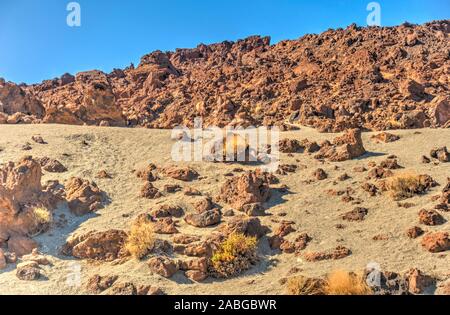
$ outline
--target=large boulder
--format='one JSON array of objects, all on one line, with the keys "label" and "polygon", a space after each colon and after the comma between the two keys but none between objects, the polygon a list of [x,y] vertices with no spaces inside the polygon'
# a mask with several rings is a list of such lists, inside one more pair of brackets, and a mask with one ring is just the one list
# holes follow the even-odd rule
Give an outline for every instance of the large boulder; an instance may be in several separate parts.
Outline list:
[{"label": "large boulder", "polygon": [[102,204],[104,201],[104,194],[98,187],[95,183],[84,180],[79,178],[73,177],[68,182],[65,187],[66,193],[66,198],[70,209],[75,215],[81,216],[99,209],[103,206]]},{"label": "large boulder", "polygon": [[332,144],[323,145],[319,151],[315,156],[316,159],[327,159],[334,162],[350,160],[361,156],[366,153],[361,136],[361,130],[357,129],[348,130],[344,135],[339,137],[335,138]]},{"label": "large boulder", "polygon": [[255,171],[251,171],[238,176],[236,176],[226,181],[226,182],[222,187],[218,199],[226,203],[235,209],[242,210],[245,205],[254,204],[261,204],[267,201],[270,196],[269,180],[266,174],[259,170]]},{"label": "large boulder", "polygon": [[121,230],[111,230],[98,232],[92,231],[85,234],[73,236],[65,243],[61,250],[62,253],[67,256],[71,256],[82,259],[89,259],[103,261],[110,261],[127,256],[127,252],[124,248],[124,244],[127,238],[127,233]]},{"label": "large boulder", "polygon": [[24,90],[19,86],[13,83],[0,81],[0,113],[4,113],[8,115],[12,115],[18,113],[22,113],[28,115],[33,115],[38,118],[43,117],[44,113],[44,108],[39,100],[35,96]]}]

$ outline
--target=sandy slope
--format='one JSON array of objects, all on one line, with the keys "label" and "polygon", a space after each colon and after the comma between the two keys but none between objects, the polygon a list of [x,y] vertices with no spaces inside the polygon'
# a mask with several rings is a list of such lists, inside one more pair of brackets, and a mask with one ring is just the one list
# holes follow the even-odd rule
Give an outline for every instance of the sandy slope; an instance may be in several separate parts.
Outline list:
[{"label": "sandy slope", "polygon": [[[369,161],[381,162],[389,153],[399,156],[399,164],[409,170],[432,175],[437,182],[444,184],[450,173],[450,164],[421,164],[420,157],[436,146],[450,146],[450,130],[437,129],[396,131],[402,137],[400,141],[387,144],[375,144],[370,138],[371,133],[363,134],[365,146],[370,153],[361,159],[339,163],[321,163],[306,154],[282,155],[282,163],[307,165],[307,169],[285,176],[279,176],[281,183],[289,186],[291,193],[283,196],[275,195],[270,202],[269,216],[262,218],[263,223],[276,228],[275,219],[281,219],[277,214],[284,212],[288,214],[283,219],[296,221],[297,232],[307,232],[313,239],[306,251],[324,250],[342,244],[352,249],[353,254],[341,261],[307,262],[293,255],[272,253],[265,237],[260,244],[261,264],[240,277],[223,281],[210,279],[200,284],[190,282],[180,272],[171,279],[165,279],[151,274],[145,263],[132,260],[120,265],[86,263],[59,256],[58,249],[71,233],[114,228],[127,229],[133,218],[160,203],[170,202],[186,205],[192,198],[179,193],[155,200],[146,200],[138,197],[142,182],[135,177],[133,171],[151,162],[161,166],[172,164],[170,154],[172,143],[169,130],[129,129],[51,125],[0,125],[0,163],[17,160],[24,155],[47,156],[58,159],[68,168],[68,172],[60,174],[46,173],[43,180],[57,179],[63,182],[73,175],[93,180],[106,192],[112,202],[94,215],[76,219],[63,207],[55,211],[55,218],[64,213],[69,222],[62,227],[55,226],[51,231],[37,238],[42,246],[41,250],[53,256],[53,266],[44,268],[47,279],[29,283],[18,280],[15,276],[14,265],[0,272],[0,294],[85,294],[83,286],[69,286],[67,280],[72,270],[81,263],[81,280],[82,284],[93,274],[109,275],[114,274],[119,275],[121,281],[132,281],[138,284],[150,284],[158,286],[170,294],[282,294],[285,290],[278,280],[288,275],[293,266],[302,269],[304,275],[322,275],[333,269],[362,270],[369,262],[378,262],[384,270],[404,271],[412,267],[418,267],[424,271],[441,277],[450,273],[449,254],[431,254],[420,248],[419,239],[411,240],[405,236],[405,229],[418,224],[418,210],[434,205],[430,198],[441,191],[441,187],[434,188],[429,194],[407,200],[417,205],[409,209],[399,208],[395,202],[385,196],[370,197],[359,188],[368,173],[353,172],[354,167],[367,165]],[[226,178],[224,174],[237,166],[207,163],[190,163],[206,179],[182,185],[191,185],[206,194],[216,195]],[[338,196],[330,196],[325,192],[329,189],[344,189],[349,185],[364,202],[360,205],[369,209],[369,214],[364,222],[356,223],[343,222],[339,216],[356,206],[342,202]],[[303,128],[299,131],[283,133],[282,137],[316,140],[333,139],[335,134],[320,134],[311,129]],[[302,181],[312,178],[311,173],[318,167],[322,167],[330,175],[327,180],[306,184]],[[187,233],[202,234],[209,233],[211,229],[194,228],[180,221],[180,230]],[[103,168],[113,175],[113,179],[96,179],[95,175]],[[334,185],[333,181],[345,171],[351,176],[350,180]],[[33,143],[30,136],[39,134],[49,143],[44,145]],[[426,230],[450,231],[450,222],[436,227],[426,227]],[[159,188],[168,183],[177,183],[175,180],[162,179],[154,184]],[[379,234],[389,234],[389,240],[374,241],[372,237]],[[33,147],[32,151],[23,151],[20,146],[29,141]],[[337,223],[345,223],[346,229],[335,229]],[[450,221],[450,213],[442,213],[446,219]],[[334,169],[335,164],[339,166],[339,170]]]}]

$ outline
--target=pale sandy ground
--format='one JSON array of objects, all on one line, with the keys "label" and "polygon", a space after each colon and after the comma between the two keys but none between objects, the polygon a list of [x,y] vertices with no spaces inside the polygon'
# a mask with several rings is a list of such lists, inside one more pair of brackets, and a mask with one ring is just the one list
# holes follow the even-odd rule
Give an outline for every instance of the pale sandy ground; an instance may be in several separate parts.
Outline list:
[{"label": "pale sandy ground", "polygon": [[[441,277],[450,274],[450,260],[448,254],[431,254],[420,247],[420,239],[412,240],[405,236],[405,229],[418,224],[418,211],[423,208],[431,208],[435,203],[429,199],[441,191],[443,187],[436,187],[426,195],[408,199],[417,205],[409,209],[399,208],[396,202],[385,196],[370,197],[359,188],[368,173],[354,173],[353,167],[367,165],[369,161],[379,162],[391,153],[399,156],[399,164],[409,170],[429,174],[442,185],[450,174],[450,163],[436,165],[420,163],[420,158],[436,146],[450,146],[450,129],[394,131],[402,137],[400,141],[386,144],[377,144],[368,138],[374,133],[365,133],[363,137],[366,149],[372,153],[360,159],[341,163],[321,163],[306,154],[282,155],[282,163],[308,165],[307,169],[285,176],[279,176],[281,183],[289,186],[291,193],[283,196],[275,195],[270,202],[272,206],[267,211],[271,216],[261,218],[263,223],[272,227],[278,226],[270,220],[281,218],[275,215],[286,211],[285,219],[295,221],[297,232],[307,232],[313,239],[305,251],[323,250],[340,245],[348,246],[354,252],[351,256],[337,261],[307,262],[291,254],[277,254],[270,251],[266,238],[262,239],[260,246],[261,263],[238,278],[223,280],[209,279],[203,283],[192,283],[180,272],[170,280],[151,274],[145,262],[131,260],[121,265],[87,263],[58,255],[58,249],[72,232],[80,233],[92,230],[127,229],[134,217],[158,204],[169,202],[185,205],[195,197],[186,197],[180,192],[155,200],[142,199],[138,197],[142,183],[132,172],[150,162],[163,166],[172,164],[170,153],[172,144],[169,131],[157,130],[50,125],[0,125],[0,163],[16,161],[24,155],[47,156],[58,159],[68,168],[68,172],[61,174],[45,173],[43,180],[57,179],[63,182],[72,176],[94,180],[110,197],[111,203],[95,214],[80,218],[72,217],[63,205],[55,211],[55,217],[64,212],[69,219],[69,223],[63,228],[54,227],[47,233],[38,237],[43,252],[53,256],[53,266],[43,268],[47,279],[33,282],[19,281],[15,275],[14,265],[0,272],[0,294],[85,294],[84,284],[92,274],[120,275],[119,282],[131,281],[137,284],[149,284],[161,287],[167,294],[284,294],[284,288],[279,279],[288,276],[293,266],[302,269],[302,274],[310,276],[321,276],[334,269],[361,271],[368,263],[377,262],[384,270],[403,271],[415,266],[428,273]],[[189,164],[207,179],[189,183],[177,182],[183,186],[192,186],[214,197],[227,178],[223,175],[237,166],[203,162]],[[343,222],[339,215],[356,207],[327,194],[327,189],[345,189],[349,185],[357,191],[355,196],[364,199],[361,205],[369,209],[369,214],[364,222],[356,223]],[[335,134],[322,134],[308,128],[284,133],[281,137],[316,140],[333,139]],[[306,185],[302,181],[312,178],[311,173],[318,167],[324,168],[330,176],[327,180]],[[213,229],[194,228],[181,221],[181,232],[205,235]],[[81,287],[70,285],[71,272],[76,270],[77,263],[81,264]],[[103,168],[113,175],[113,179],[96,179],[95,175]],[[353,178],[333,186],[333,181],[345,171]],[[450,222],[436,227],[424,227],[429,231],[450,231]],[[49,143],[44,145],[33,143],[30,137],[34,135],[40,135]],[[154,184],[160,189],[167,183],[177,183],[176,180],[162,179]],[[389,240],[373,241],[372,237],[381,233],[390,235]],[[34,148],[30,151],[23,151],[20,146],[29,141]],[[337,223],[345,224],[347,228],[340,230],[334,228]],[[446,219],[450,221],[450,213],[442,213]],[[83,140],[87,142],[88,146],[81,145]],[[334,170],[335,165],[339,165],[339,170]]]}]

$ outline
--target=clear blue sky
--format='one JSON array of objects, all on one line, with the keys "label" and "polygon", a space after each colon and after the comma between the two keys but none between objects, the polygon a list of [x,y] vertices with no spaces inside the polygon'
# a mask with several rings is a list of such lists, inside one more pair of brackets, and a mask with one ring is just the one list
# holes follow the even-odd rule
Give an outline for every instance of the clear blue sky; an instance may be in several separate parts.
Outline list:
[{"label": "clear blue sky", "polygon": [[[114,68],[122,68],[133,62],[137,64],[141,56],[156,49],[165,50],[194,47],[201,43],[210,43],[243,38],[250,35],[270,35],[273,43],[283,39],[295,39],[307,33],[319,33],[330,28],[344,27],[354,22],[360,25],[366,25],[367,12],[366,7],[370,0],[224,0],[77,0],[81,7],[81,27],[69,28],[66,23],[68,0],[0,0],[0,77],[16,82],[33,83],[59,76],[66,72],[74,73],[97,68],[107,72]],[[380,0],[383,26],[397,25],[405,21],[420,23],[432,20],[450,18],[450,0]]]}]

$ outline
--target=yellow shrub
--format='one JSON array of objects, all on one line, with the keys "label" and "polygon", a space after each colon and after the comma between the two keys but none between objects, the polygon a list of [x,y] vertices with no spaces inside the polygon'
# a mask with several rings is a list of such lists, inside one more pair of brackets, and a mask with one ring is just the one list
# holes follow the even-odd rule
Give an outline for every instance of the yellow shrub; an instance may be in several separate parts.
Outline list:
[{"label": "yellow shrub", "polygon": [[140,259],[147,255],[153,248],[155,243],[154,232],[152,227],[150,223],[143,221],[138,221],[132,225],[132,226],[125,245],[125,249],[134,257]]},{"label": "yellow shrub", "polygon": [[49,224],[53,221],[53,217],[51,212],[46,208],[40,207],[36,208],[34,208],[33,211],[34,218],[36,219],[36,223],[40,224],[41,225],[45,225]]},{"label": "yellow shrub", "polygon": [[324,286],[324,290],[326,295],[370,295],[373,293],[369,286],[366,283],[363,277],[359,275],[345,271],[335,271],[328,275]]},{"label": "yellow shrub", "polygon": [[422,193],[429,189],[429,187],[433,186],[433,181],[431,177],[427,175],[420,175],[413,173],[406,173],[406,172],[394,176],[388,179],[385,184],[386,189],[394,200],[400,200],[412,197],[413,195]]},{"label": "yellow shrub", "polygon": [[288,294],[293,295],[325,295],[324,288],[324,280],[316,278],[309,278],[302,276],[296,276],[288,279],[287,284],[287,290]]},{"label": "yellow shrub", "polygon": [[49,229],[53,221],[53,216],[51,212],[46,208],[42,207],[37,207],[32,209],[31,214],[33,222],[33,226],[30,231],[30,234],[33,236],[38,235],[44,232]]},{"label": "yellow shrub", "polygon": [[257,260],[256,250],[257,246],[257,241],[256,237],[250,237],[237,233],[231,233],[225,241],[222,242],[218,250],[213,255],[211,259],[211,266],[213,274],[219,277],[229,277],[240,273],[245,270],[249,269],[253,263]]}]

